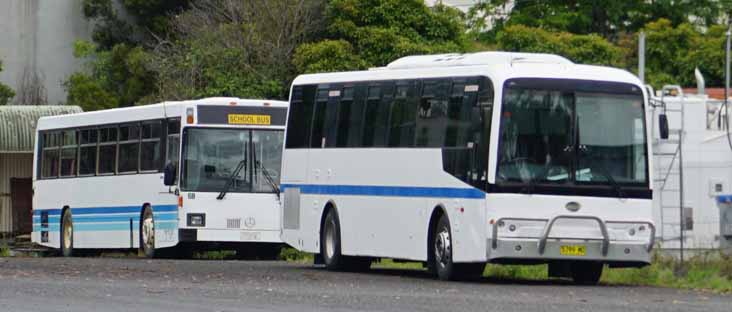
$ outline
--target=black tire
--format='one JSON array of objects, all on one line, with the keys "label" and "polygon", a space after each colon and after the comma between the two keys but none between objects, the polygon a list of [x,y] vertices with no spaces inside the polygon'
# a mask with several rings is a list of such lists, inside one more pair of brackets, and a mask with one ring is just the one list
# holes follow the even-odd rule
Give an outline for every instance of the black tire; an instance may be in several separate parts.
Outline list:
[{"label": "black tire", "polygon": [[435,275],[441,280],[474,280],[481,277],[485,267],[485,263],[454,263],[453,260],[451,228],[447,216],[441,215],[430,236],[431,240],[429,249],[430,255],[428,262],[428,270]]},{"label": "black tire", "polygon": [[572,262],[571,275],[574,283],[580,285],[594,285],[598,284],[602,274],[604,266],[603,262],[585,261]]},{"label": "black tire", "polygon": [[452,244],[450,224],[448,219],[445,215],[441,215],[432,231],[430,246],[431,259],[432,263],[430,266],[432,272],[441,280],[454,280],[457,276],[454,264],[452,261]]},{"label": "black tire", "polygon": [[[155,258],[155,239],[154,220],[152,210],[149,206],[145,206],[141,215],[139,229],[139,254],[143,255],[147,258]],[[151,223],[146,225],[147,220]]]},{"label": "black tire", "polygon": [[340,225],[338,215],[335,209],[330,209],[325,218],[320,233],[320,251],[325,265],[328,270],[339,271],[348,271],[357,272],[369,270],[372,260],[366,257],[361,257],[345,256],[341,254]]},{"label": "black tire", "polygon": [[63,257],[73,257],[73,222],[71,213],[70,209],[66,209],[63,213],[61,221],[60,238],[60,252]]}]

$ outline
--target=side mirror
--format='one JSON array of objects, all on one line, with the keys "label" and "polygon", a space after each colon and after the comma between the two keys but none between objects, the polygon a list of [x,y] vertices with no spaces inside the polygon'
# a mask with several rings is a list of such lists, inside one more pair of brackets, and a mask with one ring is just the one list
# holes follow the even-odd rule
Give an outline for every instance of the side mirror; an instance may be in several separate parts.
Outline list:
[{"label": "side mirror", "polygon": [[163,179],[164,181],[164,185],[168,186],[172,186],[175,185],[176,175],[176,167],[173,163],[169,163],[165,166],[164,171],[164,175]]},{"label": "side mirror", "polygon": [[669,130],[668,119],[666,114],[659,114],[659,130],[660,138],[663,139],[668,139],[669,137]]}]

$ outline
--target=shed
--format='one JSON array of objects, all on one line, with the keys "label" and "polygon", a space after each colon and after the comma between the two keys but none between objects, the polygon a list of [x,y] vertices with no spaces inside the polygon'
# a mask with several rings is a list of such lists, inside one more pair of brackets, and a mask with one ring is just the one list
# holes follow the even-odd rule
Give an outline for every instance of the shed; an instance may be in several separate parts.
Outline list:
[{"label": "shed", "polygon": [[77,106],[11,106],[0,106],[0,234],[17,233],[29,233],[31,229],[33,155],[36,125],[39,117],[79,113],[83,110]]}]

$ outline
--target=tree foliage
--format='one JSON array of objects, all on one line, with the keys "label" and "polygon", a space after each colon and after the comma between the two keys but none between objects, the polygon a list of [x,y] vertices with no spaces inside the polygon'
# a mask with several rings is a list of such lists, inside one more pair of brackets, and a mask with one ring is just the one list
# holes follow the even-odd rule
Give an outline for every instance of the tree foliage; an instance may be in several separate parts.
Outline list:
[{"label": "tree foliage", "polygon": [[[0,105],[7,105],[11,99],[15,96],[15,92],[8,86],[2,83],[0,83]],[[0,72],[1,72],[3,68],[2,62],[0,59]]]},{"label": "tree foliage", "polygon": [[544,30],[521,25],[517,25],[507,27],[497,36],[497,43],[500,50],[522,52],[549,53],[562,55],[577,63],[616,66],[620,67],[624,66],[624,62],[622,50],[598,35],[578,35],[566,32],[551,32]]},{"label": "tree foliage", "polygon": [[294,57],[299,70],[303,72],[347,70],[361,69],[373,66],[382,66],[400,57],[410,55],[465,51],[468,46],[464,25],[457,10],[440,5],[429,9],[422,0],[331,0],[328,4],[326,11],[327,30],[325,36],[321,41],[305,45],[298,49]]},{"label": "tree foliage", "polygon": [[230,96],[246,98],[287,98],[289,81],[297,74],[291,60],[298,45],[309,40],[311,34],[319,32],[324,2],[308,0],[229,1],[225,0],[201,0],[191,4],[191,8],[176,18],[172,23],[171,33],[177,39],[163,42],[155,47],[150,65],[158,77],[155,93],[144,100],[150,102],[171,99],[185,99],[212,96]]}]

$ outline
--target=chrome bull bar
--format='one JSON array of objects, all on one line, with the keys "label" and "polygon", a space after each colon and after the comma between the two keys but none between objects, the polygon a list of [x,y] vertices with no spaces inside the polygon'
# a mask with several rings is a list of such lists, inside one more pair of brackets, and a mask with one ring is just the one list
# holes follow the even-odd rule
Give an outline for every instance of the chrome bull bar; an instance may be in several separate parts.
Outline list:
[{"label": "chrome bull bar", "polygon": [[[645,247],[649,253],[655,244],[655,234],[656,230],[654,225],[650,222],[646,221],[605,221],[598,217],[594,216],[568,215],[557,215],[550,219],[528,218],[520,218],[510,217],[500,218],[493,224],[492,235],[492,249],[497,249],[498,245],[498,226],[506,220],[521,221],[546,222],[547,224],[544,228],[538,243],[538,252],[541,256],[544,253],[548,239],[558,239],[597,240],[602,242],[601,248],[603,256],[607,256],[610,243],[607,227],[607,223],[616,224],[643,224],[648,226],[651,232],[649,240]],[[549,237],[550,233],[555,223],[558,219],[591,220],[596,221],[601,230],[602,238],[589,238],[567,237]]]}]

